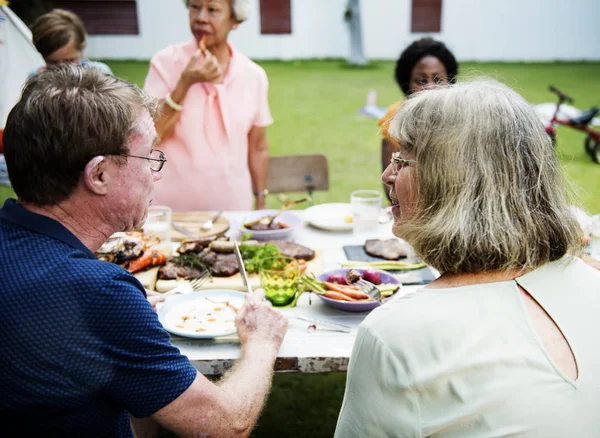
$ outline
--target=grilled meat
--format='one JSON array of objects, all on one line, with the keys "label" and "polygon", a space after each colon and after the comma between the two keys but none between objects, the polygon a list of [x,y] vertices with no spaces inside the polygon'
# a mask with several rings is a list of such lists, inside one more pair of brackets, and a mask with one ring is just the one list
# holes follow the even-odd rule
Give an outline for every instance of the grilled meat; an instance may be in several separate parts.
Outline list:
[{"label": "grilled meat", "polygon": [[265,242],[275,244],[278,248],[281,254],[287,257],[298,259],[302,259],[308,261],[312,260],[315,256],[315,251],[307,247],[290,241],[282,240],[273,240]]},{"label": "grilled meat", "polygon": [[382,258],[389,260],[397,260],[407,256],[406,248],[403,246],[399,240],[395,238],[392,238],[387,240],[371,239],[365,241],[364,248],[366,253],[372,256]]},{"label": "grilled meat", "polygon": [[192,252],[195,253],[199,253],[205,248],[209,246],[211,242],[215,240],[215,237],[208,237],[203,239],[191,240],[183,240],[177,250],[178,254],[183,254]]},{"label": "grilled meat", "polygon": [[229,277],[239,272],[239,266],[235,254],[218,254],[215,261],[211,264],[210,270],[213,276],[218,277]]},{"label": "grilled meat", "polygon": [[362,277],[361,273],[354,269],[349,269],[346,274],[345,278],[348,283],[349,284],[353,284],[355,283],[362,278]]},{"label": "grilled meat", "polygon": [[177,266],[174,262],[169,261],[162,267],[160,269],[158,273],[158,278],[165,280],[175,280],[180,278],[187,279],[192,279],[197,277],[201,274],[201,270],[192,267],[186,266]]}]

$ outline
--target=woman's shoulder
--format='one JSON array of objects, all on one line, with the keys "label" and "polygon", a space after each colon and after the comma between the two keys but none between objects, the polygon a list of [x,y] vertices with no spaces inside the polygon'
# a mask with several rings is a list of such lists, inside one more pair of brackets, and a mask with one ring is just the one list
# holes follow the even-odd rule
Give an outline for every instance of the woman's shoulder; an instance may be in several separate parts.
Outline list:
[{"label": "woman's shoulder", "polygon": [[171,45],[160,50],[151,58],[151,63],[155,64],[160,63],[172,63],[177,60],[182,59],[187,61],[193,53],[195,49],[194,41],[189,41],[185,42]]},{"label": "woman's shoulder", "polygon": [[[437,345],[444,345],[451,349],[453,345],[459,345],[472,328],[480,325],[482,317],[489,319],[502,318],[503,309],[513,308],[514,304],[506,293],[507,284],[495,283],[448,289],[422,289],[391,301],[370,313],[360,326],[368,331],[396,355],[406,357],[418,356],[423,360],[428,361],[423,356],[424,352],[434,351]],[[495,309],[492,313],[489,309]]]},{"label": "woman's shoulder", "polygon": [[249,74],[260,79],[266,79],[267,77],[266,73],[263,67],[258,64],[247,56],[239,52],[232,47],[232,50],[236,59],[237,68],[240,69],[237,71],[242,71],[245,76]]}]

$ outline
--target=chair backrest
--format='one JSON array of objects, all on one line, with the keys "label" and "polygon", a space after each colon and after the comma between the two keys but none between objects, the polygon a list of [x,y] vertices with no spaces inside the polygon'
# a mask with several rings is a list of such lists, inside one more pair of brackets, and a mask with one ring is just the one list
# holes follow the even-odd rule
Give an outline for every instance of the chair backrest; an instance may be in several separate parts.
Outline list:
[{"label": "chair backrest", "polygon": [[277,156],[269,157],[269,161],[267,181],[267,188],[270,193],[300,192],[307,191],[311,197],[314,191],[325,191],[329,189],[329,180],[328,161],[326,156],[321,154],[315,154],[311,155],[299,155]]}]

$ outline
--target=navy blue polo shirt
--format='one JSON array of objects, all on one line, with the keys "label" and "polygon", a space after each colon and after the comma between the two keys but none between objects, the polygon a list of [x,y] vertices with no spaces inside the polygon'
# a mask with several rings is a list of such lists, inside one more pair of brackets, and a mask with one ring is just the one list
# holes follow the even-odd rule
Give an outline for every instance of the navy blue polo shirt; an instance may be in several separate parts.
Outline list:
[{"label": "navy blue polo shirt", "polygon": [[149,416],[175,399],[190,386],[196,375],[196,370],[179,350],[170,344],[168,334],[162,327],[156,313],[146,299],[144,288],[135,277],[117,265],[98,260],[90,250],[59,222],[24,209],[14,199],[8,199],[0,212],[0,423],[5,430],[17,430],[21,436],[81,436],[92,437],[133,436],[129,420],[129,414],[139,418]]}]

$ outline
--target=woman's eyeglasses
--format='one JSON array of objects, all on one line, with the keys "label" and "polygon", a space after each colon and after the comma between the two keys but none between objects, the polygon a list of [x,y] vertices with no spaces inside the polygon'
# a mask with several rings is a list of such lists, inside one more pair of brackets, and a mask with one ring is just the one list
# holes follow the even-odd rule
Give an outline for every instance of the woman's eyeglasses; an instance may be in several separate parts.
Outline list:
[{"label": "woman's eyeglasses", "polygon": [[414,160],[409,160],[401,158],[400,157],[400,152],[393,152],[392,155],[391,159],[392,173],[393,176],[397,175],[402,168],[412,165],[410,164],[417,162]]},{"label": "woman's eyeglasses", "polygon": [[149,156],[142,156],[126,154],[121,154],[121,156],[138,158],[145,159],[150,161],[150,169],[155,172],[160,172],[164,165],[167,160],[166,155],[161,151],[156,149],[152,149]]}]

